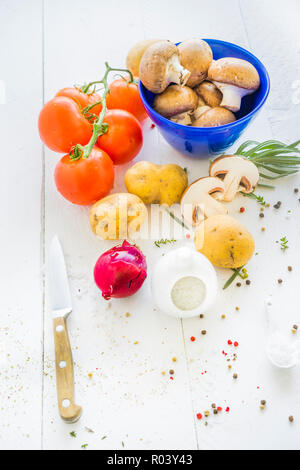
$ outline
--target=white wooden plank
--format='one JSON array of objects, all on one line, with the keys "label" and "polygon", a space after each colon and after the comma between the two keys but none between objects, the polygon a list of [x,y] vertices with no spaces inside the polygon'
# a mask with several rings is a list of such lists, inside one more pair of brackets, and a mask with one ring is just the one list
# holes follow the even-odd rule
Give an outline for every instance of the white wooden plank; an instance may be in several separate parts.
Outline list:
[{"label": "white wooden plank", "polygon": [[2,151],[0,197],[1,202],[0,249],[1,268],[0,273],[1,294],[0,299],[0,343],[1,347],[0,360],[1,403],[0,408],[0,449],[39,449],[41,444],[42,382],[42,290],[40,256],[41,216],[42,148],[37,131],[37,116],[42,104],[42,4],[37,0],[30,0],[26,2],[11,0],[0,2],[0,79],[5,86],[5,96],[0,105],[0,127]]},{"label": "white wooden plank", "polygon": [[[53,368],[53,342],[50,316],[46,321],[46,376],[44,402],[44,448],[78,448],[87,442],[90,448],[172,448],[196,448],[196,441],[189,390],[182,333],[180,321],[168,318],[155,311],[152,304],[148,281],[142,292],[131,299],[111,302],[111,307],[101,299],[92,279],[92,270],[97,257],[114,243],[97,241],[88,227],[87,209],[71,206],[57,194],[52,180],[53,168],[59,156],[46,151],[46,219],[47,245],[55,232],[61,239],[66,253],[74,302],[74,312],[69,322],[71,338],[76,365],[77,395],[79,404],[83,406],[84,413],[80,422],[70,427],[61,422],[57,414],[55,383]],[[105,59],[115,65],[123,65],[127,50],[138,39],[144,37],[139,1],[129,1],[121,12],[121,2],[76,2],[72,1],[72,12],[66,25],[65,20],[70,2],[48,1],[45,10],[46,27],[45,45],[46,94],[49,99],[57,89],[67,85],[101,76]],[[158,161],[163,157],[157,145],[156,130],[151,130],[148,122],[145,131],[145,144],[139,158]],[[151,241],[143,241],[138,244],[146,254],[150,270],[154,259],[162,255]],[[123,187],[124,168],[119,169],[115,189]],[[175,368],[172,356],[177,356],[176,372],[173,382],[169,378],[168,369]],[[70,42],[71,34],[85,26],[84,34]],[[72,438],[69,434],[73,429],[77,431],[77,439]],[[93,429],[95,434],[87,433],[85,426]],[[128,319],[125,315],[126,311],[132,314]],[[162,370],[167,372],[165,376],[161,375]],[[88,373],[94,374],[90,380]]]}]

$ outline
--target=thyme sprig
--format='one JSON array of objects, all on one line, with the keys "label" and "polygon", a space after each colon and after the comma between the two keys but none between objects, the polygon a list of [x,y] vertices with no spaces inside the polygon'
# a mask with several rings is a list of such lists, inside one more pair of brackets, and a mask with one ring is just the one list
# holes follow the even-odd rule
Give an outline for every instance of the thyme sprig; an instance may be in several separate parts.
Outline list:
[{"label": "thyme sprig", "polygon": [[241,270],[243,270],[245,266],[244,264],[243,266],[242,266],[238,268],[234,268],[232,269],[233,273],[223,286],[223,290],[224,290],[229,287],[232,283],[238,276],[242,278],[242,279],[246,279],[248,277],[246,272],[244,273],[242,272],[241,274]]},{"label": "thyme sprig", "polygon": [[154,242],[155,246],[157,246],[159,248],[162,246],[160,245],[165,245],[169,243],[172,244],[170,243],[175,243],[178,241],[175,239],[161,239],[159,240],[158,240]]},{"label": "thyme sprig", "polygon": [[285,236],[281,238],[280,241],[281,250],[285,251],[285,250],[289,248],[288,244],[288,240],[287,240],[286,236]]},{"label": "thyme sprig", "polygon": [[266,201],[264,200],[263,196],[257,195],[254,193],[241,193],[243,196],[251,198],[256,200],[260,205],[264,206],[266,205]]}]

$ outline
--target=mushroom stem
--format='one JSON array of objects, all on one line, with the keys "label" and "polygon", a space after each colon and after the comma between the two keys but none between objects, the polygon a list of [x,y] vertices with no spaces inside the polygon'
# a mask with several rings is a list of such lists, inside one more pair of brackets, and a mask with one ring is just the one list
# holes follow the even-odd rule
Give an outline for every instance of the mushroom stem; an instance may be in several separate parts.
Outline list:
[{"label": "mushroom stem", "polygon": [[225,175],[225,177],[223,181],[225,188],[224,197],[223,195],[223,200],[227,202],[231,202],[234,198],[236,194],[239,190],[240,184],[240,175],[236,175],[235,173],[229,172]]},{"label": "mushroom stem", "polygon": [[191,74],[191,73],[180,64],[179,58],[175,53],[170,59],[168,62],[167,67],[166,75],[169,83],[175,83],[180,85],[184,85],[187,81]]},{"label": "mushroom stem", "polygon": [[241,99],[248,94],[252,93],[252,90],[247,89],[238,87],[234,85],[226,84],[214,81],[213,83],[217,86],[218,89],[222,92],[223,96],[220,106],[224,107],[233,112],[239,111],[241,104]]},{"label": "mushroom stem", "polygon": [[187,112],[179,114],[178,114],[170,118],[170,120],[179,124],[186,125],[191,125],[192,122],[190,114]]}]

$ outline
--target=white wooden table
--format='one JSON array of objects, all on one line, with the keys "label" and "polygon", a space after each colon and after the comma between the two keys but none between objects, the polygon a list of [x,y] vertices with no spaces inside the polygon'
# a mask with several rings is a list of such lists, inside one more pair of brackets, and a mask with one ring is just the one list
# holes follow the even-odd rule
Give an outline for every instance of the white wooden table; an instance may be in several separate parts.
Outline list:
[{"label": "white wooden table", "polygon": [[[227,271],[219,271],[220,293],[216,307],[204,317],[182,321],[168,317],[155,310],[151,300],[148,280],[140,292],[130,299],[106,303],[93,283],[92,269],[99,255],[115,243],[98,241],[90,231],[86,208],[72,206],[60,197],[54,187],[53,170],[59,156],[42,146],[37,131],[37,117],[41,106],[61,88],[101,77],[106,59],[113,66],[123,66],[127,51],[139,38],[164,37],[175,41],[195,36],[228,40],[251,50],[263,61],[270,73],[272,88],[267,105],[241,140],[252,138],[264,140],[271,137],[292,141],[299,138],[300,102],[300,57],[299,2],[295,0],[189,0],[183,4],[181,0],[84,0],[0,0],[0,133],[1,137],[0,298],[0,449],[80,449],[83,443],[93,449],[300,449],[300,367],[285,371],[273,368],[265,355],[265,326],[264,303],[267,294],[273,294],[282,312],[282,326],[288,328],[300,321],[300,299],[299,200],[293,189],[299,186],[299,179],[294,177],[279,184],[275,191],[259,190],[271,205],[261,220],[257,203],[241,196],[230,206],[230,214],[244,222],[254,234],[257,254],[248,265],[251,286],[232,287],[222,293],[221,287],[229,275]],[[84,410],[81,420],[73,425],[63,424],[57,413],[52,329],[45,267],[49,243],[55,232],[60,238],[65,252],[74,302],[74,309],[69,326],[75,364],[77,402]],[[173,151],[147,122],[145,126],[145,144],[138,158],[162,162],[176,162],[188,168],[191,179],[207,172],[208,162],[188,159]],[[147,257],[150,273],[153,263],[170,247],[158,249],[151,240],[139,243]],[[232,353],[226,343],[229,338],[239,341],[238,358],[229,372],[222,350]],[[224,408],[221,413],[199,421],[196,414],[210,408],[212,402]],[[284,254],[276,241],[282,236],[288,236],[289,248]],[[123,169],[119,169],[115,190],[123,188]],[[265,410],[261,411],[259,405],[261,399],[268,401]],[[272,205],[280,199],[282,208],[277,212]],[[175,370],[174,381],[170,380],[168,370]],[[247,209],[243,214],[238,213],[241,204]],[[296,418],[292,424],[288,420],[289,414]],[[287,269],[288,264],[294,266],[291,274]],[[283,279],[281,287],[276,283],[279,277]],[[238,380],[231,378],[234,372],[238,373]],[[77,433],[76,439],[70,435],[71,430]],[[290,218],[286,218],[288,209],[292,211]],[[202,328],[207,330],[206,336],[201,335]]]}]

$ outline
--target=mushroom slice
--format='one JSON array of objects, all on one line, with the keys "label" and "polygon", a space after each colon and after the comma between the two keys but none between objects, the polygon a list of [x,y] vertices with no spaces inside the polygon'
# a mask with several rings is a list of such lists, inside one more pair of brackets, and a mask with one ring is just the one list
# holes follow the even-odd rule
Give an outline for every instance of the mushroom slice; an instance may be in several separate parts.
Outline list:
[{"label": "mushroom slice", "polygon": [[178,45],[180,56],[180,61],[183,66],[191,72],[191,76],[188,78],[187,85],[193,87],[199,84],[207,77],[207,73],[208,69],[212,62],[213,56],[212,51],[210,47],[206,42],[201,39],[197,38],[192,38],[194,39],[189,39],[182,42]]},{"label": "mushroom slice", "polygon": [[147,40],[142,40],[135,44],[129,51],[126,58],[126,66],[135,77],[139,77],[139,67],[141,59],[143,55],[148,47],[156,42],[161,41],[158,39],[149,39]]},{"label": "mushroom slice", "polygon": [[170,120],[179,124],[184,125],[191,125],[192,123],[191,115],[187,112],[186,112],[174,116],[170,118]]},{"label": "mushroom slice", "polygon": [[191,88],[184,86],[174,85],[170,85],[164,92],[160,94],[156,95],[153,104],[153,108],[160,114],[165,117],[171,117],[180,114],[188,112],[192,112],[197,107],[198,99],[196,94]]},{"label": "mushroom slice", "polygon": [[259,75],[255,67],[249,62],[241,59],[230,57],[225,57],[213,62],[208,71],[208,77],[218,88],[222,92],[223,96],[220,106],[223,106],[233,112],[239,111],[241,104],[241,100],[244,96],[254,92],[260,87],[260,80]]},{"label": "mushroom slice", "polygon": [[217,177],[222,179],[225,188],[224,197],[224,201],[232,201],[238,191],[246,193],[250,193],[254,191],[259,179],[259,171],[255,164],[244,157],[236,155],[222,155],[212,162],[209,169],[209,173],[211,177]]},{"label": "mushroom slice", "polygon": [[156,42],[147,48],[141,59],[139,71],[139,75],[142,82],[147,89],[154,93],[162,93],[170,83],[175,83],[180,85],[184,85],[190,76],[190,72],[181,65],[179,59],[179,50],[174,44],[165,40]]},{"label": "mushroom slice", "polygon": [[204,104],[209,106],[212,107],[219,107],[222,100],[222,94],[221,92],[214,83],[208,81],[204,81],[193,89],[195,90],[195,91],[199,97],[204,103]]},{"label": "mushroom slice", "polygon": [[235,121],[236,119],[233,113],[227,109],[222,107],[218,107],[212,108],[205,106],[201,113],[197,118],[195,112],[194,115],[196,118],[192,125],[196,127],[214,127],[223,125],[231,123]]},{"label": "mushroom slice", "polygon": [[223,182],[219,178],[213,177],[204,177],[197,180],[187,187],[182,196],[181,201],[181,212],[184,219],[191,225],[197,225],[206,217],[219,214],[228,214],[226,207],[218,200],[222,200],[225,189]]}]

